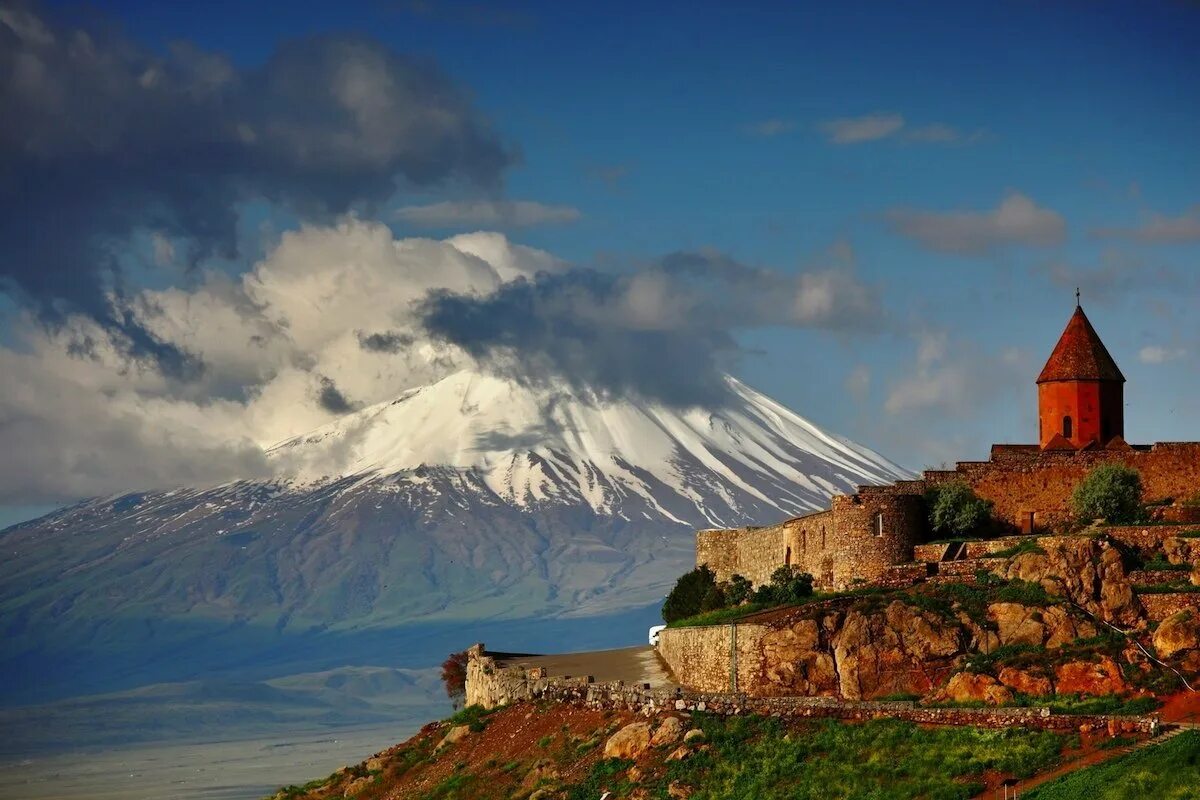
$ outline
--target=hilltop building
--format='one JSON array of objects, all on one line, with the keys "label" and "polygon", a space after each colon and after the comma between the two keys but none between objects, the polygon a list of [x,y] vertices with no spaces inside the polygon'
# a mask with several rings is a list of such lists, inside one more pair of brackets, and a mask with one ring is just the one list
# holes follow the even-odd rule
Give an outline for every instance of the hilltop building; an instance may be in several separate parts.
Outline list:
[{"label": "hilltop building", "polygon": [[[886,582],[897,566],[913,562],[914,547],[930,539],[924,497],[928,488],[951,481],[964,481],[979,496],[992,502],[996,525],[1010,533],[1049,530],[1070,520],[1070,498],[1075,485],[1097,464],[1115,462],[1134,468],[1142,475],[1144,501],[1178,501],[1200,493],[1200,441],[1130,445],[1125,441],[1123,387],[1126,380],[1078,302],[1074,312],[1038,378],[1038,444],[995,444],[987,461],[960,462],[951,470],[926,470],[920,478],[881,486],[859,486],[855,494],[833,496],[829,510],[790,519],[774,526],[700,531],[696,533],[696,564],[712,568],[721,582],[738,573],[757,585],[769,581],[770,574],[781,565],[793,565],[813,575],[816,589],[841,591],[854,585]],[[1159,510],[1165,520],[1192,522],[1196,508],[1165,502]]]}]

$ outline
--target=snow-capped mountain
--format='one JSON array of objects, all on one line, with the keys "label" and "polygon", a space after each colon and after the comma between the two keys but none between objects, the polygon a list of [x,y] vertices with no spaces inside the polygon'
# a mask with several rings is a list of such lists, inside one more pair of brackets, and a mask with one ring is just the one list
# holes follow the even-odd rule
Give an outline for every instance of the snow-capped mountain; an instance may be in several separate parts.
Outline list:
[{"label": "snow-capped mountain", "polygon": [[299,477],[295,487],[353,475],[370,481],[401,474],[410,486],[428,482],[417,471],[439,466],[469,473],[492,499],[529,510],[550,504],[587,507],[597,514],[627,518],[632,505],[644,519],[659,517],[684,525],[735,525],[812,510],[823,506],[832,493],[850,491],[856,484],[888,482],[902,476],[904,471],[871,450],[826,433],[783,406],[729,377],[730,402],[717,410],[696,408],[681,410],[654,403],[626,399],[609,401],[563,387],[535,387],[465,370],[385,403],[366,408],[310,433],[283,443],[269,451],[285,472]]},{"label": "snow-capped mountain", "polygon": [[[682,410],[630,399],[605,400],[565,387],[530,386],[478,373],[462,372],[278,445],[269,451],[283,476],[270,482],[239,482],[211,489],[183,488],[88,501],[0,533],[0,638],[0,683],[19,696],[52,685],[108,690],[102,676],[169,681],[288,654],[298,672],[357,663],[425,666],[478,632],[483,620],[529,620],[528,630],[542,630],[550,617],[626,614],[656,604],[693,559],[693,528],[774,522],[825,505],[829,494],[904,476],[904,470],[866,448],[824,432],[783,406],[730,378],[729,401],[719,408]],[[578,625],[558,647],[631,641]]]}]

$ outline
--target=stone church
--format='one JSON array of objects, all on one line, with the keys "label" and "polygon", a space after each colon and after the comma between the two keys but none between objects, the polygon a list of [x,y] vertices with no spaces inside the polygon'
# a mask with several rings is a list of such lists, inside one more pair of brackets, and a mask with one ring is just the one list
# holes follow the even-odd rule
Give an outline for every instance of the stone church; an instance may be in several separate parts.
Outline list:
[{"label": "stone church", "polygon": [[1124,377],[1079,303],[1036,381],[1038,401],[1038,444],[993,444],[989,460],[960,462],[951,470],[926,470],[920,478],[882,486],[860,486],[855,494],[833,496],[829,509],[763,527],[699,531],[696,535],[696,564],[713,568],[720,582],[737,573],[760,585],[781,565],[792,565],[813,575],[816,589],[837,590],[885,581],[891,568],[913,561],[914,547],[930,539],[923,495],[931,486],[960,480],[992,504],[997,527],[1009,533],[1047,532],[1070,521],[1070,498],[1075,485],[1100,463],[1120,463],[1140,471],[1145,502],[1160,502],[1158,512],[1168,521],[1191,522],[1200,509],[1179,502],[1200,494],[1200,442],[1162,442],[1151,445],[1131,445],[1124,440]]}]

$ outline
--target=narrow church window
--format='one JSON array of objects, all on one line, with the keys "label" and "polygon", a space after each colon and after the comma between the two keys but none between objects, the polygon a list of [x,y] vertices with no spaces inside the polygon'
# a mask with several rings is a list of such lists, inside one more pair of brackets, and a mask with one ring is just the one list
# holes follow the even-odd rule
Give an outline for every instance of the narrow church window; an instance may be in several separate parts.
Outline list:
[{"label": "narrow church window", "polygon": [[826,530],[824,526],[821,526],[821,547],[823,551],[826,546]]},{"label": "narrow church window", "polygon": [[1072,418],[1066,415],[1063,419],[1063,437],[1070,439],[1072,436]]},{"label": "narrow church window", "polygon": [[807,553],[807,530],[802,530],[801,534],[801,538],[802,552]]},{"label": "narrow church window", "polygon": [[875,514],[874,536],[883,536],[884,532],[884,516],[882,512]]},{"label": "narrow church window", "polygon": [[785,552],[785,565],[791,566],[791,549],[788,545]]}]

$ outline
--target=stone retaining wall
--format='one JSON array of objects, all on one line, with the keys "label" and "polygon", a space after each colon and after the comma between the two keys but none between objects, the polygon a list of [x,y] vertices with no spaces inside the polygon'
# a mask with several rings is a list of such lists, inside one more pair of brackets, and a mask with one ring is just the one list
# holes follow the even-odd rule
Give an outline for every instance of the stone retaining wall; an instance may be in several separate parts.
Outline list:
[{"label": "stone retaining wall", "polygon": [[1200,593],[1192,592],[1178,592],[1158,594],[1139,593],[1138,598],[1145,611],[1146,616],[1149,620],[1160,622],[1177,613],[1184,610],[1200,611]]},{"label": "stone retaining wall", "polygon": [[586,678],[574,679],[547,678],[541,670],[523,670],[515,667],[497,668],[494,660],[485,653],[481,644],[469,650],[467,702],[504,697],[506,703],[529,700],[570,703],[603,710],[627,710],[646,714],[672,710],[730,715],[749,714],[795,718],[823,718],[858,721],[882,718],[900,719],[922,724],[966,725],[990,728],[1022,727],[1032,729],[1070,731],[1085,729],[1107,731],[1112,735],[1127,733],[1156,734],[1160,723],[1157,716],[1068,715],[1054,714],[1047,708],[928,708],[909,702],[852,702],[823,697],[753,697],[740,693],[702,692],[678,689],[651,689],[621,683],[588,683]]},{"label": "stone retaining wall", "polygon": [[1144,550],[1154,550],[1160,548],[1166,539],[1177,537],[1182,533],[1199,529],[1195,524],[1174,525],[1108,526],[1099,529],[1106,535],[1129,546]]},{"label": "stone retaining wall", "polygon": [[705,692],[756,691],[763,672],[763,656],[762,637],[769,629],[766,625],[739,623],[721,625],[668,628],[660,632],[657,649],[677,682]]}]

